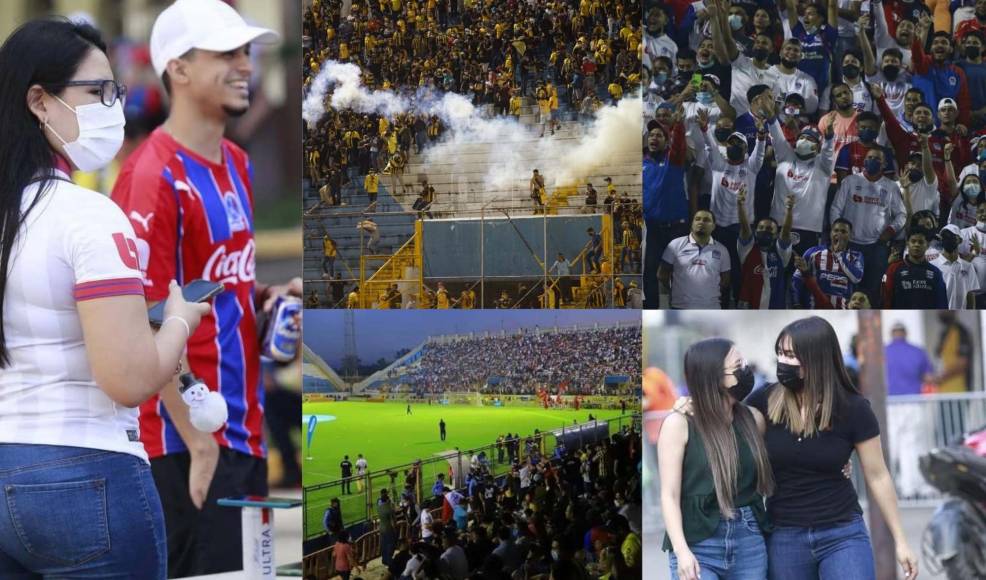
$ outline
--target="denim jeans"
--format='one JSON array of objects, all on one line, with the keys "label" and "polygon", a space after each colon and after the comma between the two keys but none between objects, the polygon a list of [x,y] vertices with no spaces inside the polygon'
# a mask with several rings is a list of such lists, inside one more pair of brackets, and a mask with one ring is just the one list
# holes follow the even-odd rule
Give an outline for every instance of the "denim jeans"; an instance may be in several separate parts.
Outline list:
[{"label": "denim jeans", "polygon": [[875,580],[875,568],[871,544],[862,516],[857,515],[849,522],[816,528],[790,527],[777,526],[767,540],[770,567],[769,580]]},{"label": "denim jeans", "polygon": [[[764,580],[767,576],[768,563],[765,541],[751,508],[742,506],[733,520],[721,518],[718,526],[712,536],[689,547],[699,564],[701,580]],[[672,551],[669,555],[672,580],[678,580],[676,556]]]},{"label": "denim jeans", "polygon": [[25,579],[39,576],[82,578],[131,578],[166,579],[167,560],[165,527],[161,505],[148,464],[137,456],[94,449],[46,445],[0,444],[0,523],[0,578]]}]

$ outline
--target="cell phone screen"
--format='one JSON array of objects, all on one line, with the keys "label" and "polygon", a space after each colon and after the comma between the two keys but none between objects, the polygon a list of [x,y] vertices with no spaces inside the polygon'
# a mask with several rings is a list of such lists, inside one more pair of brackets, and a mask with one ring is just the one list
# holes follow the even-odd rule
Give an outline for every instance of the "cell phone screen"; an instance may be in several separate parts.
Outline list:
[{"label": "cell phone screen", "polygon": [[[206,301],[224,290],[224,285],[202,279],[197,279],[185,285],[182,289],[183,298],[188,302],[195,303]],[[147,311],[151,326],[158,327],[163,323],[165,301],[163,300]]]}]

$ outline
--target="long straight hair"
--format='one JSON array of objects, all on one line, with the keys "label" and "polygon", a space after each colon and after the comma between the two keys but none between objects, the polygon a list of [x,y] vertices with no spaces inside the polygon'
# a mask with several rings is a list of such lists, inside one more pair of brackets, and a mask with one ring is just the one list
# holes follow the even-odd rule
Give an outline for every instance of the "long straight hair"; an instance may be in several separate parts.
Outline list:
[{"label": "long straight hair", "polygon": [[734,345],[731,341],[720,338],[712,338],[695,343],[687,350],[684,360],[684,373],[694,409],[693,421],[706,449],[720,511],[728,519],[734,518],[734,502],[739,474],[739,446],[733,427],[734,421],[740,434],[751,450],[756,466],[758,492],[765,496],[773,494],[774,483],[765,446],[751,411],[728,394],[722,384],[725,368],[725,359]]},{"label": "long straight hair", "polygon": [[[36,118],[27,107],[27,90],[36,83],[52,94],[61,93],[91,49],[107,50],[98,32],[90,26],[71,22],[66,19],[42,19],[25,23],[9,36],[0,49],[0,177],[0,368],[6,368],[11,361],[3,324],[3,305],[12,249],[21,226],[29,213],[41,199],[54,177],[54,154]],[[38,182],[39,193],[24,212],[21,207],[24,189],[33,182]]]},{"label": "long straight hair", "polygon": [[[850,393],[860,394],[846,369],[836,333],[828,321],[816,316],[793,321],[781,331],[775,343],[775,352],[780,354],[785,339],[790,339],[792,351],[801,364],[804,374],[803,400],[799,403],[798,395],[783,387],[773,389],[768,400],[768,417],[775,423],[785,425],[791,433],[810,437],[831,427],[834,419],[844,406]],[[804,415],[802,409],[808,409]]]}]

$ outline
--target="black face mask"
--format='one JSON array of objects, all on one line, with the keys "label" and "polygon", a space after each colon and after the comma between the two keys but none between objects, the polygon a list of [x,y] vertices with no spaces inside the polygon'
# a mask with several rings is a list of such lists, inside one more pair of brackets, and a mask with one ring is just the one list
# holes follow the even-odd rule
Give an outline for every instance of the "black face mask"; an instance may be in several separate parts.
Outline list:
[{"label": "black face mask", "polygon": [[798,62],[787,59],[781,58],[781,62],[785,67],[790,68],[796,68],[798,64]]},{"label": "black face mask", "polygon": [[882,70],[884,76],[887,80],[892,82],[896,80],[900,72],[900,67],[893,65],[886,65]]},{"label": "black face mask", "polygon": [[728,129],[715,129],[714,134],[715,138],[720,142],[725,142],[727,138],[731,135],[732,131]]},{"label": "black face mask", "polygon": [[743,160],[744,156],[744,149],[742,145],[728,145],[727,148],[727,158],[733,162],[737,162]]},{"label": "black face mask", "polygon": [[754,59],[762,61],[766,60],[769,56],[770,53],[768,49],[764,49],[754,49],[752,52]]},{"label": "black face mask", "polygon": [[775,243],[775,239],[774,235],[768,232],[756,232],[755,235],[755,240],[758,246],[763,249],[768,249],[772,247]]},{"label": "black face mask", "polygon": [[857,66],[853,65],[847,65],[843,67],[843,76],[849,78],[857,78],[861,69]]},{"label": "black face mask", "polygon": [[978,58],[981,54],[981,48],[972,46],[965,48],[965,54],[968,58],[973,59]]},{"label": "black face mask", "polygon": [[793,392],[800,392],[804,387],[804,379],[799,376],[801,366],[778,362],[776,371],[778,382],[787,389]]},{"label": "black face mask", "polygon": [[755,379],[752,369],[747,364],[731,373],[737,380],[737,384],[727,390],[732,397],[737,401],[743,401],[750,393],[754,387]]},{"label": "black face mask", "polygon": [[954,252],[958,249],[959,243],[958,237],[953,235],[947,235],[942,237],[942,249],[946,252],[950,253]]},{"label": "black face mask", "polygon": [[922,171],[913,169],[908,172],[908,177],[911,183],[917,183],[921,181],[924,176]]}]

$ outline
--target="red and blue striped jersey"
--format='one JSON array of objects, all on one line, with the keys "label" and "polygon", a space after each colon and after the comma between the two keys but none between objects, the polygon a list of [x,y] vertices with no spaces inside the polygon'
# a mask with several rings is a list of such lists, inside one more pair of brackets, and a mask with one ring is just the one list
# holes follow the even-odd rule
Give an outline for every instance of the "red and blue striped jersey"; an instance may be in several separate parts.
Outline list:
[{"label": "red and blue striped jersey", "polygon": [[[192,372],[225,398],[229,411],[228,423],[214,435],[220,445],[258,457],[267,455],[262,436],[264,400],[254,302],[255,268],[251,167],[246,153],[230,141],[222,141],[222,163],[214,163],[180,145],[160,127],[125,162],[111,195],[131,221],[137,236],[137,250],[147,301],[165,300],[171,278],[182,284],[197,278],[223,283],[225,290],[213,299],[211,313],[204,317],[188,343],[188,357]],[[153,397],[140,407],[140,437],[150,458],[187,450],[158,395]]]}]

